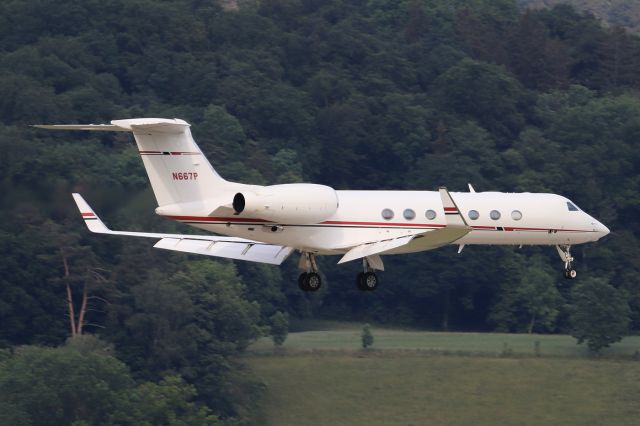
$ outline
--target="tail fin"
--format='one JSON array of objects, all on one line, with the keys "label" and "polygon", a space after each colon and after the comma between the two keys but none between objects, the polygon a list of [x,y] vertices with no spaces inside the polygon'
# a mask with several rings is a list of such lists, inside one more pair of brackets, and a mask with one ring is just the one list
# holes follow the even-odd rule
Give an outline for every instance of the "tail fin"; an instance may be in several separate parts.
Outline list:
[{"label": "tail fin", "polygon": [[235,185],[223,179],[213,168],[195,142],[190,131],[190,125],[185,121],[177,119],[140,118],[138,119],[113,120],[110,125],[39,125],[34,127],[50,129],[77,130],[128,131],[133,133],[153,190],[159,206],[185,203],[214,198],[223,190]]}]

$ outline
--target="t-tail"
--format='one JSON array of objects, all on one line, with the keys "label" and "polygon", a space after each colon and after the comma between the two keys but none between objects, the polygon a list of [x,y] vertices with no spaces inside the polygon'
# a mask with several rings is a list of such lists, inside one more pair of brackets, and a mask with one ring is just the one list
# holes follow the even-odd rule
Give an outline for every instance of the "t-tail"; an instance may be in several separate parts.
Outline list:
[{"label": "t-tail", "polygon": [[224,180],[213,168],[192,137],[189,124],[180,119],[137,118],[139,119],[112,120],[110,124],[90,125],[39,125],[33,126],[46,129],[132,132],[147,173],[159,207],[156,212],[163,215],[172,215],[187,212],[200,211],[204,214],[210,214],[213,210],[221,208],[230,210],[234,192],[246,186]]}]

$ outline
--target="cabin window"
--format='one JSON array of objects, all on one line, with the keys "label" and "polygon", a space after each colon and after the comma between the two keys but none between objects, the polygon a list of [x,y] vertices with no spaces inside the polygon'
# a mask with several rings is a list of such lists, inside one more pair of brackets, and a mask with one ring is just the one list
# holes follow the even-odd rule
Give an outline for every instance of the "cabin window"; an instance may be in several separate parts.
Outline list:
[{"label": "cabin window", "polygon": [[571,202],[567,202],[567,206],[569,211],[579,211],[579,210],[576,205],[575,205]]},{"label": "cabin window", "polygon": [[414,210],[410,209],[405,209],[403,213],[404,218],[408,220],[412,220],[414,219],[416,215]]},{"label": "cabin window", "polygon": [[432,220],[436,218],[436,213],[434,210],[430,209],[425,212],[425,216],[428,220]]},{"label": "cabin window", "polygon": [[478,211],[476,210],[470,210],[468,214],[469,218],[472,220],[477,220],[479,217],[480,216]]},{"label": "cabin window", "polygon": [[517,221],[518,220],[522,219],[522,213],[518,210],[513,210],[511,214],[512,219]]},{"label": "cabin window", "polygon": [[490,217],[492,220],[496,220],[500,219],[501,215],[499,211],[495,210],[492,210],[490,213]]},{"label": "cabin window", "polygon": [[390,220],[394,217],[394,213],[393,210],[386,208],[382,210],[381,214],[384,220]]}]

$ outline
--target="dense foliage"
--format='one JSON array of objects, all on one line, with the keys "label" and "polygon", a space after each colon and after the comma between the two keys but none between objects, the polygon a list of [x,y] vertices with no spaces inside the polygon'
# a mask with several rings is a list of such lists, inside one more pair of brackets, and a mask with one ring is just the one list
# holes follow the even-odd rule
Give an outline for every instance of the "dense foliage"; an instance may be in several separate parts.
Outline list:
[{"label": "dense foliage", "polygon": [[578,339],[578,343],[586,343],[591,352],[596,353],[614,343],[619,341],[628,333],[629,319],[629,308],[628,303],[623,294],[614,287],[608,284],[601,279],[591,278],[585,280],[573,289],[573,301],[571,311],[572,335]]},{"label": "dense foliage", "polygon": [[[547,332],[570,331],[571,284],[561,277],[561,264],[553,248],[468,247],[458,256],[453,248],[387,259],[380,290],[363,295],[353,284],[358,265],[336,267],[334,258],[320,260],[327,286],[317,294],[302,294],[295,284],[297,259],[289,260],[282,269],[158,252],[148,242],[88,235],[70,198],[71,191],[81,192],[113,228],[173,231],[178,227],[153,216],[154,200],[129,135],[48,133],[27,127],[34,123],[106,122],[112,119],[145,116],[180,117],[192,123],[194,136],[218,171],[228,179],[261,184],[304,180],[330,185],[338,189],[433,189],[442,184],[462,192],[469,181],[479,190],[561,192],[614,230],[607,240],[575,250],[580,275],[606,280],[629,305],[632,330],[640,328],[640,248],[638,244],[640,189],[640,98],[640,39],[619,28],[604,28],[594,18],[563,5],[550,10],[520,11],[513,0],[276,0],[242,3],[240,9],[224,10],[215,2],[194,0],[86,0],[44,1],[6,0],[0,6],[0,346],[61,344],[69,336],[68,288],[74,305],[89,304],[81,331],[101,334],[138,381],[178,380],[169,382],[225,418],[243,415],[260,388],[232,359],[269,326],[271,317],[280,310],[294,317],[319,316],[457,329]],[[113,392],[133,392],[128,373],[122,369]]]}]

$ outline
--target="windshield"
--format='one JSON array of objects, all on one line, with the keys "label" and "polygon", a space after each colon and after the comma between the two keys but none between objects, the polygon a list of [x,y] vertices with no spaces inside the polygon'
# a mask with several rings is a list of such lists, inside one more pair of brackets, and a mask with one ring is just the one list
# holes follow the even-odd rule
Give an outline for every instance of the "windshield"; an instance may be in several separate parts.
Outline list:
[{"label": "windshield", "polygon": [[569,211],[579,211],[579,209],[576,205],[569,201],[567,201],[567,207]]}]

